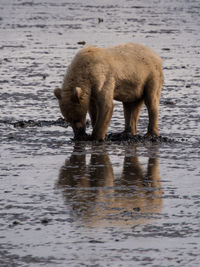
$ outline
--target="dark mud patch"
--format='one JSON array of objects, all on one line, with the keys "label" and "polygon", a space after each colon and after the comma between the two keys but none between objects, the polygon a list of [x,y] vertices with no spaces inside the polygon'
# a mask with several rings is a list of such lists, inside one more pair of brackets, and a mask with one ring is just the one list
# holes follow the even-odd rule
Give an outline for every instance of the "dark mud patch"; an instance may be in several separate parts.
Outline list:
[{"label": "dark mud patch", "polygon": [[[177,139],[163,136],[159,136],[139,135],[134,135],[130,133],[122,132],[118,132],[116,133],[108,133],[105,138],[104,142],[108,143],[112,142],[113,143],[127,144],[148,143],[154,143],[158,144],[165,143],[180,143],[188,141],[186,139],[181,137]],[[42,127],[46,127],[57,126],[66,128],[70,125],[65,121],[65,119],[60,117],[56,120],[24,120],[14,121],[14,122],[10,120],[0,120],[0,124],[4,124],[11,125],[15,128]],[[85,142],[92,142],[90,141],[97,142],[91,139],[93,137],[85,132],[71,138],[71,141],[76,142],[82,141]],[[86,123],[86,128],[90,128],[90,123],[88,119]]]},{"label": "dark mud patch", "polygon": [[6,124],[13,125],[14,128],[18,128],[35,127],[41,127],[48,126],[46,127],[54,126],[58,126],[66,128],[70,125],[62,118],[58,118],[57,120],[25,120],[21,120],[14,122],[10,121],[0,120],[0,123]]},{"label": "dark mud patch", "polygon": [[156,144],[169,143],[167,144],[174,143],[182,142],[187,141],[183,138],[182,138],[179,140],[172,138],[171,138],[164,136],[159,136],[153,135],[155,136],[147,135],[134,135],[130,133],[111,133],[107,135],[105,141],[108,142],[122,143],[131,144],[129,145],[133,144],[144,143],[142,144],[149,143],[154,143]]},{"label": "dark mud patch", "polygon": [[158,136],[140,135],[134,135],[130,133],[111,133],[106,136],[106,141],[119,142],[124,142],[132,144],[139,143],[145,143],[149,142],[154,143],[172,143],[177,142],[177,140],[162,136]]},{"label": "dark mud patch", "polygon": [[[107,143],[112,142],[112,143],[127,144],[147,143],[151,142],[152,143],[174,143],[187,141],[183,138],[182,138],[179,140],[162,136],[158,136],[140,135],[134,135],[130,133],[125,133],[121,132],[123,133],[111,133],[107,134],[104,141]],[[73,138],[72,141],[76,142],[79,141],[93,141],[91,135],[87,135],[86,132],[84,135]],[[94,141],[97,142],[102,142],[100,141]]]}]

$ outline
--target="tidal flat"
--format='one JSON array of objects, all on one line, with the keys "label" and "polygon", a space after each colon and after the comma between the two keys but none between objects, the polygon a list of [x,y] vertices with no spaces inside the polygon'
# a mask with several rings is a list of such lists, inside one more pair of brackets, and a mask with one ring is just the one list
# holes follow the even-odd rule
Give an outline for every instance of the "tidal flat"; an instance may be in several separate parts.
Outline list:
[{"label": "tidal flat", "polygon": [[[200,258],[200,135],[200,96],[199,92],[200,84],[199,52],[200,48],[200,6],[198,0],[185,1],[165,0],[110,1],[90,0],[86,1],[42,0],[27,1],[1,0],[0,5],[0,106],[1,110],[0,127],[0,267],[75,266],[123,267],[136,266],[175,266],[188,267],[199,266]],[[61,85],[67,68],[77,51],[86,45],[94,45],[104,47],[128,42],[137,42],[148,46],[162,57],[165,80],[162,92],[159,114],[160,143],[142,138],[136,142],[109,140],[103,143],[87,142],[74,142],[72,130],[60,117],[60,111],[52,90]],[[124,128],[123,112],[121,103],[115,102],[114,110],[108,133],[112,137]],[[139,120],[139,136],[143,136],[146,132],[148,116],[144,107]],[[86,132],[92,132],[89,124]]]}]

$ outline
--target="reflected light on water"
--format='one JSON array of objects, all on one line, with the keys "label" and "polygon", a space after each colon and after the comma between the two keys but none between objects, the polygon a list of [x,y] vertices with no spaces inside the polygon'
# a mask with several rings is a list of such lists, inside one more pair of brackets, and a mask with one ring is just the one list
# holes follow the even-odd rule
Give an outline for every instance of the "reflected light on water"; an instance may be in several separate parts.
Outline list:
[{"label": "reflected light on water", "polygon": [[133,226],[138,224],[145,223],[159,215],[162,208],[162,193],[159,169],[159,162],[157,157],[148,158],[146,170],[144,170],[137,154],[135,145],[132,148],[132,154],[125,151],[122,172],[118,178],[114,174],[114,166],[111,162],[113,158],[109,156],[103,144],[100,152],[93,148],[88,164],[86,158],[87,153],[84,147],[76,144],[70,158],[66,160],[65,164],[61,167],[56,187],[62,190],[65,203],[70,210],[74,220],[86,226],[100,226],[104,227],[111,226]]}]

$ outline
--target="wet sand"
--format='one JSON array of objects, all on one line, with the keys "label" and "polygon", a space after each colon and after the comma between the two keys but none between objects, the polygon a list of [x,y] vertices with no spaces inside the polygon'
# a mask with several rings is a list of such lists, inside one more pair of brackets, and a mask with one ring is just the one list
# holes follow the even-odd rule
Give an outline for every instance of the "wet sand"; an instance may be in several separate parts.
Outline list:
[{"label": "wet sand", "polygon": [[[199,266],[200,258],[200,188],[199,184],[200,170],[199,159],[200,133],[200,114],[199,101],[200,74],[199,63],[200,39],[199,35],[200,23],[200,8],[199,1],[143,1],[73,1],[26,1],[2,0],[0,4],[0,66],[1,70],[0,87],[0,106],[1,110],[0,127],[0,170],[0,266],[5,267],[16,266],[146,266]],[[136,42],[144,44],[156,51],[163,59],[165,82],[163,88],[160,107],[159,127],[162,138],[156,141],[143,139],[118,142],[114,137],[102,144],[90,142],[74,142],[72,131],[61,119],[58,105],[52,90],[61,84],[67,67],[75,54],[85,43],[104,47],[124,42]],[[124,125],[122,105],[116,101],[114,111],[108,134],[118,133],[123,130]],[[139,135],[144,136],[148,122],[147,113],[145,107],[139,120]],[[89,124],[87,131],[92,132]]]}]

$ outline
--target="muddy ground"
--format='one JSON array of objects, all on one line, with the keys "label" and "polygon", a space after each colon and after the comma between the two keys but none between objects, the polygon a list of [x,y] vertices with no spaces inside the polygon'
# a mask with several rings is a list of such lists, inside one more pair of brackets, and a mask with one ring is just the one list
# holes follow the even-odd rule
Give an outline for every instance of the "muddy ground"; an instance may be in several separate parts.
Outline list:
[{"label": "muddy ground", "polygon": [[[200,167],[199,163],[200,129],[200,71],[199,67],[200,57],[200,5],[198,0],[151,0],[119,1],[90,0],[86,1],[50,0],[0,0],[0,107],[1,111],[0,124],[0,267],[51,266],[186,266],[199,266],[200,258]],[[61,84],[67,67],[75,54],[85,43],[103,47],[132,41],[145,44],[160,54],[164,62],[165,83],[163,89],[160,107],[159,127],[162,138],[156,141],[142,139],[137,142],[109,140],[102,144],[87,142],[74,143],[71,129],[59,119],[60,115],[56,99],[53,95],[53,89]],[[114,114],[109,129],[109,133],[122,132],[124,124],[121,103],[115,102]],[[139,122],[139,134],[144,136],[148,120],[145,108]],[[88,132],[92,132],[89,125]]]}]

